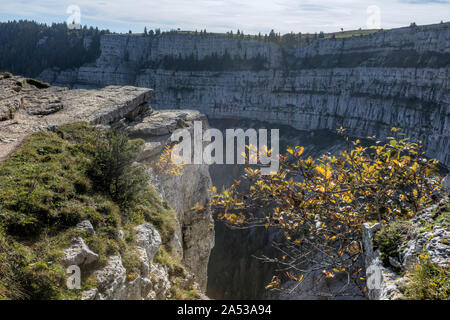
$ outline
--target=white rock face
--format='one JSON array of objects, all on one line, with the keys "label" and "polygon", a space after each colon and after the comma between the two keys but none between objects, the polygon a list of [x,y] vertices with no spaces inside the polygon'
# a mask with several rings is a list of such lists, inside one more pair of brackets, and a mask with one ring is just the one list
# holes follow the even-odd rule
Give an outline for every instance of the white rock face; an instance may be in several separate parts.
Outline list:
[{"label": "white rock face", "polygon": [[88,234],[93,235],[95,234],[95,231],[90,221],[88,220],[84,220],[76,225],[76,229],[82,231],[86,231]]},{"label": "white rock face", "polygon": [[418,261],[419,254],[425,253],[429,256],[430,262],[438,266],[444,267],[448,265],[450,254],[450,248],[449,244],[450,238],[450,233],[449,229],[438,224],[434,224],[435,217],[444,211],[448,210],[444,204],[445,199],[439,204],[431,207],[425,210],[418,216],[412,219],[412,224],[415,230],[419,230],[415,237],[399,247],[401,268],[405,270],[411,270]]},{"label": "white rock face", "polygon": [[156,230],[151,224],[147,223],[134,228],[136,239],[137,245],[145,250],[147,255],[147,260],[152,261],[154,257],[162,243],[161,238],[157,230]]},{"label": "white rock face", "polygon": [[72,244],[69,248],[64,250],[65,254],[62,260],[63,264],[67,266],[74,265],[85,265],[89,264],[98,260],[98,255],[89,249],[89,248],[81,237],[77,237],[72,239]]},{"label": "white rock face", "polygon": [[[152,106],[159,109],[196,109],[210,117],[234,117],[255,119],[290,125],[301,130],[320,129],[334,130],[342,125],[356,136],[377,135],[380,139],[389,136],[391,127],[401,127],[410,138],[423,141],[428,155],[436,158],[446,165],[450,165],[450,75],[448,59],[450,52],[450,23],[413,28],[402,28],[379,32],[371,35],[344,39],[330,39],[313,41],[309,44],[285,46],[253,40],[240,40],[217,35],[198,36],[170,34],[159,37],[144,37],[108,35],[101,38],[101,54],[95,63],[70,71],[46,70],[40,78],[53,83],[79,87],[115,84],[130,84],[155,89],[158,94]],[[265,58],[264,67],[260,70],[237,70],[212,71],[207,68],[203,71],[180,71],[151,67],[160,64],[165,57],[202,59],[213,54],[221,57],[227,53],[233,58],[248,59]]]},{"label": "white rock face", "polygon": [[[176,232],[171,242],[172,246],[182,259],[182,263],[194,276],[202,291],[206,291],[208,263],[211,251],[214,246],[214,222],[212,218],[210,207],[210,199],[208,191],[212,186],[208,165],[196,165],[192,164],[182,166],[180,175],[158,174],[149,170],[153,185],[157,188],[161,195],[177,213],[177,223]],[[181,126],[193,133],[193,121],[202,121],[204,131],[209,127],[205,116],[196,111],[188,110],[160,110],[153,113],[135,126],[131,124],[127,129],[130,135],[144,138],[147,144],[153,148],[161,151],[166,142],[170,139],[170,135],[176,127]],[[160,152],[144,151],[141,159],[144,163],[153,164],[159,160]],[[196,212],[192,209],[197,203],[205,208],[204,212]]]},{"label": "white rock face", "polygon": [[[107,265],[101,269],[93,271],[97,282],[97,288],[83,291],[82,294],[82,300],[153,300],[157,299],[162,300],[170,298],[170,290],[172,286],[167,267],[152,262],[154,256],[158,250],[161,244],[161,239],[156,229],[151,225],[147,223],[136,227],[135,228],[137,251],[142,263],[139,274],[132,279],[127,279],[127,271],[123,265],[121,255],[109,256]],[[198,288],[193,279],[192,275],[188,274],[184,280],[185,288]]]},{"label": "white rock face", "polygon": [[367,296],[372,300],[396,300],[403,296],[396,286],[395,281],[399,276],[389,269],[384,267],[381,258],[381,254],[379,250],[374,251],[372,241],[375,234],[382,226],[378,223],[374,224],[366,223],[363,226],[363,241],[365,257],[365,261],[367,285]]},{"label": "white rock face", "polygon": [[120,256],[110,256],[107,266],[100,270],[95,272],[96,277],[98,286],[98,291],[103,292],[98,294],[97,299],[102,300],[113,300],[122,299],[125,293],[126,271],[124,267]]}]

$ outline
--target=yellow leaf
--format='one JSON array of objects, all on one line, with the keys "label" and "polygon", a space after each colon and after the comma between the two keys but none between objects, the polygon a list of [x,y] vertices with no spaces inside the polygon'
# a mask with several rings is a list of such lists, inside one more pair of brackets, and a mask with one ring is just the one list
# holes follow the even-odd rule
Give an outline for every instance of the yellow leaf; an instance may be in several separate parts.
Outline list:
[{"label": "yellow leaf", "polygon": [[327,167],[325,177],[327,178],[325,179],[330,179],[332,175],[331,171],[329,167]]},{"label": "yellow leaf", "polygon": [[318,166],[315,168],[318,173],[324,175],[325,177],[326,172],[325,174],[325,169],[319,166]]},{"label": "yellow leaf", "polygon": [[304,150],[304,147],[301,147],[301,148],[297,150],[295,155],[297,156],[295,157],[299,157],[303,154]]}]

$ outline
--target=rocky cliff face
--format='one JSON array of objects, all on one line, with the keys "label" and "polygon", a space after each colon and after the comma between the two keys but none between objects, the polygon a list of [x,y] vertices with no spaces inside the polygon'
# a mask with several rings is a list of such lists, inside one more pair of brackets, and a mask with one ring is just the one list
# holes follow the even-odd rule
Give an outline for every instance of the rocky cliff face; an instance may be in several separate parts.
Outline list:
[{"label": "rocky cliff face", "polygon": [[370,35],[331,39],[316,39],[301,45],[279,45],[256,40],[244,40],[218,35],[165,34],[159,37],[144,37],[113,35],[104,35],[101,40],[101,54],[95,64],[84,66],[76,70],[46,70],[39,77],[49,82],[77,87],[95,87],[113,84],[123,85],[127,84],[155,88],[158,94],[153,104],[158,108],[190,108],[199,110],[206,115],[218,118],[234,117],[266,120],[274,123],[287,124],[301,130],[322,129],[335,129],[341,125],[349,129],[350,133],[356,136],[376,135],[381,138],[389,135],[390,127],[401,127],[408,136],[423,141],[428,155],[450,166],[450,89],[450,23],[435,25],[403,28],[378,32]]},{"label": "rocky cliff face", "polygon": [[388,257],[377,248],[374,242],[375,236],[383,226],[379,223],[374,224],[368,223],[363,224],[363,239],[367,285],[367,297],[372,300],[395,300],[406,299],[412,283],[417,265],[426,262],[442,268],[448,267],[450,254],[448,222],[448,216],[450,207],[448,196],[449,189],[443,181],[443,197],[440,203],[423,210],[420,214],[409,221],[403,222],[404,228],[408,230],[400,243],[395,246],[395,250],[391,251]]},{"label": "rocky cliff face", "polygon": [[[214,231],[207,190],[211,188],[211,180],[207,166],[185,166],[179,176],[172,176],[155,173],[150,169],[158,159],[173,130],[182,123],[185,128],[191,129],[193,120],[202,120],[207,126],[206,117],[197,111],[154,111],[147,102],[155,96],[153,90],[144,88],[111,86],[98,90],[68,90],[67,88],[53,87],[7,74],[0,74],[0,128],[0,159],[6,158],[20,146],[25,137],[36,131],[45,130],[52,130],[61,125],[81,121],[125,131],[134,137],[142,137],[145,141],[145,147],[139,160],[147,165],[154,186],[159,189],[161,197],[177,212],[177,229],[170,243],[165,244],[175,250],[189,273],[185,281],[191,286],[195,280],[202,292],[206,291],[207,269],[210,252],[214,244]],[[97,272],[99,290],[83,293],[84,299],[136,299],[147,298],[164,299],[171,285],[168,279],[168,271],[151,261],[161,245],[161,238],[155,229],[147,223],[134,230],[140,256],[147,266],[133,282],[128,281],[120,256],[110,256],[107,267]],[[79,264],[98,259],[97,255],[88,248],[81,238],[73,240],[72,246],[65,251],[68,264]],[[190,209],[197,203],[206,208],[201,214]],[[88,226],[89,232],[94,232],[88,220],[80,228]]]},{"label": "rocky cliff face", "polygon": [[[180,175],[163,174],[159,175],[150,170],[153,180],[153,184],[157,186],[162,197],[167,200],[177,214],[177,230],[172,240],[172,246],[182,258],[183,263],[196,277],[201,289],[205,292],[207,283],[207,273],[208,263],[211,251],[214,246],[214,223],[211,213],[209,191],[212,187],[208,165],[201,165],[187,164],[182,167]],[[148,116],[129,123],[124,128],[130,136],[143,138],[146,142],[140,161],[154,167],[163,149],[169,141],[171,135],[174,130],[181,127],[186,128],[193,136],[193,121],[202,121],[204,129],[208,128],[208,123],[206,117],[197,111],[187,110],[162,110],[153,112]],[[200,213],[192,209],[197,206],[202,206],[206,210]]]}]

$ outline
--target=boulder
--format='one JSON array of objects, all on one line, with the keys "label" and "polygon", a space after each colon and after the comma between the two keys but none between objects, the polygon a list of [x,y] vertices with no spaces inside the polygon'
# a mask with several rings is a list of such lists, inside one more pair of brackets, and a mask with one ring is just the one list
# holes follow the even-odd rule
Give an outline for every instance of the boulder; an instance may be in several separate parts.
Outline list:
[{"label": "boulder", "polygon": [[95,234],[95,231],[90,221],[88,220],[84,220],[76,225],[76,230],[83,231],[87,232],[88,234],[93,235]]},{"label": "boulder", "polygon": [[142,248],[146,251],[148,260],[152,261],[160,246],[162,242],[161,238],[157,230],[149,223],[145,223],[134,228],[136,239],[137,245]]},{"label": "boulder", "polygon": [[98,289],[100,293],[97,295],[96,299],[101,300],[116,300],[124,298],[126,278],[126,270],[122,263],[121,256],[110,256],[108,263],[103,269],[99,270],[94,273],[96,277],[97,281]]},{"label": "boulder", "polygon": [[62,260],[63,264],[67,266],[72,265],[86,265],[94,262],[98,260],[98,254],[97,254],[90,250],[81,237],[77,237],[72,239],[72,244],[69,248],[64,250],[65,254]]}]

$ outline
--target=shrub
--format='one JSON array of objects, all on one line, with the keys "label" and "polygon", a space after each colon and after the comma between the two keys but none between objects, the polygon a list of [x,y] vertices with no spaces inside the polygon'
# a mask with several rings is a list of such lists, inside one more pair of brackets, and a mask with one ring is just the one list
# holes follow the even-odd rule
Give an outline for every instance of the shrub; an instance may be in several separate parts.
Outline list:
[{"label": "shrub", "polygon": [[13,75],[9,72],[0,72],[0,80],[5,79],[13,78],[12,77]]},{"label": "shrub", "polygon": [[105,139],[100,140],[96,147],[94,158],[89,169],[89,173],[97,188],[109,194],[113,200],[124,206],[133,200],[136,196],[148,183],[148,179],[142,166],[134,164],[141,150],[143,144],[143,140],[129,140],[124,135],[116,134],[111,130],[106,135]]},{"label": "shrub", "polygon": [[411,230],[410,224],[405,221],[396,221],[382,227],[375,235],[373,241],[374,245],[374,249],[379,249],[381,253],[381,257],[384,264],[387,266],[389,265],[389,257],[397,257],[398,253],[398,248],[403,242],[407,240],[408,234]]},{"label": "shrub", "polygon": [[450,227],[450,204],[447,198],[447,202],[441,203],[437,209],[436,213],[435,211],[434,224],[437,225],[442,226],[448,228]]},{"label": "shrub", "polygon": [[24,82],[30,85],[34,86],[39,89],[43,89],[51,87],[51,85],[45,82],[38,80],[30,78],[27,78]]}]

